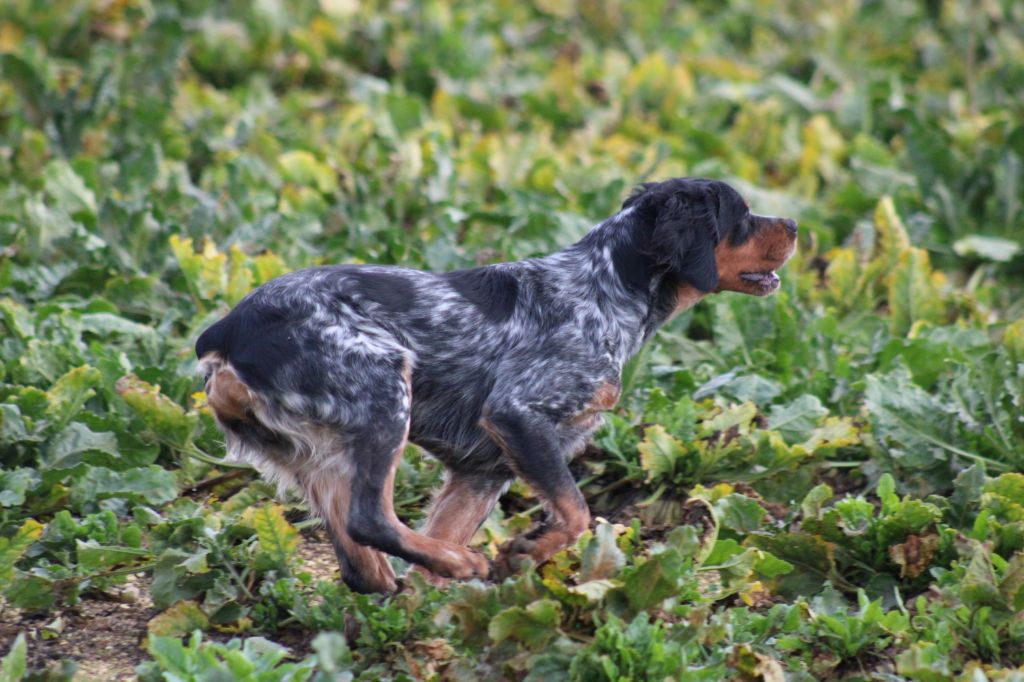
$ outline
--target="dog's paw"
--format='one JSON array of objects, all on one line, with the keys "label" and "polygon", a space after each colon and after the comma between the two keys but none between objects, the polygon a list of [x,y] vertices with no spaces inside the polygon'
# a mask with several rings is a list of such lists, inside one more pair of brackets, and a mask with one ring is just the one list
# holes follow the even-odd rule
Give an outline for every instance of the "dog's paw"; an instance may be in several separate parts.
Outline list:
[{"label": "dog's paw", "polygon": [[527,561],[536,562],[534,554],[538,550],[536,541],[526,536],[519,536],[507,542],[500,547],[498,555],[494,562],[493,579],[502,580],[519,572]]},{"label": "dog's paw", "polygon": [[441,555],[433,557],[432,565],[423,567],[433,574],[435,578],[465,580],[476,578],[486,578],[490,573],[490,562],[482,553],[453,545],[442,550]]}]

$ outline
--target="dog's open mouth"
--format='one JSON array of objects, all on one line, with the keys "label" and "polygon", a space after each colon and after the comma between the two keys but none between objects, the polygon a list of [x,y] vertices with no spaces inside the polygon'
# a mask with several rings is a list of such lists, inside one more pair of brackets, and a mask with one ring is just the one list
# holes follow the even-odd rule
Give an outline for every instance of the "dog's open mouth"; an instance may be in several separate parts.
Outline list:
[{"label": "dog's open mouth", "polygon": [[776,289],[780,283],[780,277],[773,271],[761,272],[741,273],[740,278],[746,281],[754,284],[759,288],[766,291]]}]

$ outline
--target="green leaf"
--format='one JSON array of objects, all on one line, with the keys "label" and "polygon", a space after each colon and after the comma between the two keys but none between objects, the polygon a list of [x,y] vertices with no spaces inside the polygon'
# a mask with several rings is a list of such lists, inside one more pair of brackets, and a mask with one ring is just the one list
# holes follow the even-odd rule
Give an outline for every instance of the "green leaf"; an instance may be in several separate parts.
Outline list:
[{"label": "green leaf", "polygon": [[999,262],[1010,262],[1021,249],[1019,242],[1005,238],[975,234],[963,237],[953,242],[953,250],[960,256],[972,256],[983,259]]},{"label": "green leaf", "polygon": [[81,461],[81,455],[91,451],[104,453],[116,458],[119,454],[117,441],[114,433],[104,432],[94,432],[85,425],[78,422],[71,422],[49,442],[40,460],[40,466],[47,468],[59,469],[73,467]]},{"label": "green leaf", "polygon": [[935,467],[951,457],[961,457],[973,462],[985,459],[961,445],[955,431],[955,417],[938,398],[927,393],[914,383],[906,369],[899,368],[883,375],[870,374],[866,379],[865,403],[875,436],[904,467],[921,470]]},{"label": "green leaf", "polygon": [[130,547],[101,545],[94,540],[83,541],[76,540],[76,555],[79,565],[87,571],[94,572],[114,566],[127,563],[131,563],[137,559],[151,556],[149,551]]},{"label": "green leaf", "polygon": [[509,639],[521,642],[530,650],[539,650],[558,634],[558,628],[561,618],[561,605],[556,601],[549,599],[542,599],[533,602],[526,607],[515,606],[503,610],[493,617],[488,627],[489,637],[496,643]]},{"label": "green leaf", "polygon": [[22,340],[28,340],[36,336],[33,317],[29,309],[12,299],[0,299],[0,319],[3,323],[6,332]]},{"label": "green leaf", "polygon": [[82,213],[95,217],[97,209],[95,194],[90,190],[67,162],[62,159],[57,159],[47,165],[43,173],[45,191],[55,200],[55,205],[63,211],[71,215]]},{"label": "green leaf", "polygon": [[865,534],[871,526],[874,520],[875,508],[870,502],[861,498],[846,498],[837,502],[833,508],[837,515],[837,525],[847,537],[855,537]]},{"label": "green leaf", "polygon": [[801,512],[805,520],[812,519],[821,519],[823,510],[825,504],[833,498],[833,491],[829,485],[822,483],[810,490],[804,498],[801,504]]},{"label": "green leaf", "polygon": [[815,428],[828,413],[817,396],[806,394],[784,405],[773,405],[770,410],[768,421],[768,429],[779,431],[789,443],[799,442],[807,439]]},{"label": "green leaf", "polygon": [[24,633],[18,633],[8,653],[0,662],[0,682],[20,682],[25,674],[26,670],[27,650],[27,645]]},{"label": "green leaf", "polygon": [[770,579],[792,572],[795,568],[793,564],[781,559],[766,551],[762,551],[753,566],[754,571],[765,578]]},{"label": "green leaf", "polygon": [[989,549],[979,542],[968,539],[960,548],[962,554],[968,563],[960,584],[961,597],[966,605],[972,609],[987,606],[1003,609],[1008,609],[1009,605],[998,587]]},{"label": "green leaf", "polygon": [[909,648],[898,655],[896,660],[898,673],[918,682],[948,682],[954,678],[950,666],[950,657],[946,648],[935,643],[926,642],[914,642]]},{"label": "green leaf", "polygon": [[156,465],[118,471],[96,466],[90,467],[71,485],[71,501],[77,505],[93,504],[98,500],[115,497],[128,499],[136,502],[159,505],[174,499],[178,496],[177,482],[174,473]]},{"label": "green leaf", "polygon": [[100,371],[87,365],[83,365],[69,371],[57,380],[51,388],[46,392],[48,403],[47,417],[55,424],[63,424],[70,420],[95,393],[94,389],[103,380]]},{"label": "green leaf", "polygon": [[627,612],[635,614],[657,605],[669,597],[679,592],[679,582],[684,570],[684,560],[677,551],[667,550],[654,555],[638,566],[620,574],[622,585],[609,593],[619,595],[626,600]]},{"label": "green leaf", "polygon": [[595,529],[594,534],[582,553],[579,580],[583,582],[609,578],[617,574],[625,562],[625,556],[618,546],[616,537],[612,525],[607,523],[599,523]]},{"label": "green leaf", "polygon": [[755,532],[759,530],[768,514],[756,500],[745,495],[733,493],[716,501],[714,508],[722,525],[738,533],[747,534]]},{"label": "green leaf", "polygon": [[999,585],[1000,592],[1015,612],[1019,613],[1024,606],[1024,551],[1018,551],[1011,558],[1003,572]]},{"label": "green leaf", "polygon": [[0,470],[0,507],[8,508],[21,506],[26,501],[26,491],[38,481],[38,475],[33,469],[25,468],[17,468],[8,470]]},{"label": "green leaf", "polygon": [[801,532],[788,532],[770,536],[751,536],[749,541],[757,547],[792,565],[793,570],[780,578],[778,584],[773,591],[785,596],[805,595],[816,593],[827,579],[831,577],[835,567],[835,545],[815,535]]}]

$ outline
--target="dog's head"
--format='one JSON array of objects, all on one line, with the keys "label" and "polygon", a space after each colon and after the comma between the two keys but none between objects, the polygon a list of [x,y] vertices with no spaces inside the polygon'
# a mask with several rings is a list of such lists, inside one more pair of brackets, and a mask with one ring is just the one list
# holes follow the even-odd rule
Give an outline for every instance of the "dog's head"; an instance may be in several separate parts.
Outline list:
[{"label": "dog's head", "polygon": [[734,291],[761,296],[769,294],[778,289],[780,281],[775,271],[789,259],[796,247],[797,227],[794,220],[754,215],[737,191],[724,182],[697,178],[677,178],[658,183],[649,183],[642,186],[624,203],[623,209],[634,208],[641,216],[640,222],[649,232],[643,249],[651,260],[681,284],[692,286],[700,292]]}]

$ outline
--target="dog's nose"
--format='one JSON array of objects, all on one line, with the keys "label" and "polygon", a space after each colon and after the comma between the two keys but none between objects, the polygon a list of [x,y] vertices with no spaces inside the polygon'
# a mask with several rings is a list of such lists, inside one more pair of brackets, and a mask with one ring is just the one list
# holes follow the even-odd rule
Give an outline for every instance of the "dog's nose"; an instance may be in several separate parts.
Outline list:
[{"label": "dog's nose", "polygon": [[798,230],[796,221],[791,219],[783,219],[782,222],[785,227],[792,235],[796,235]]}]

